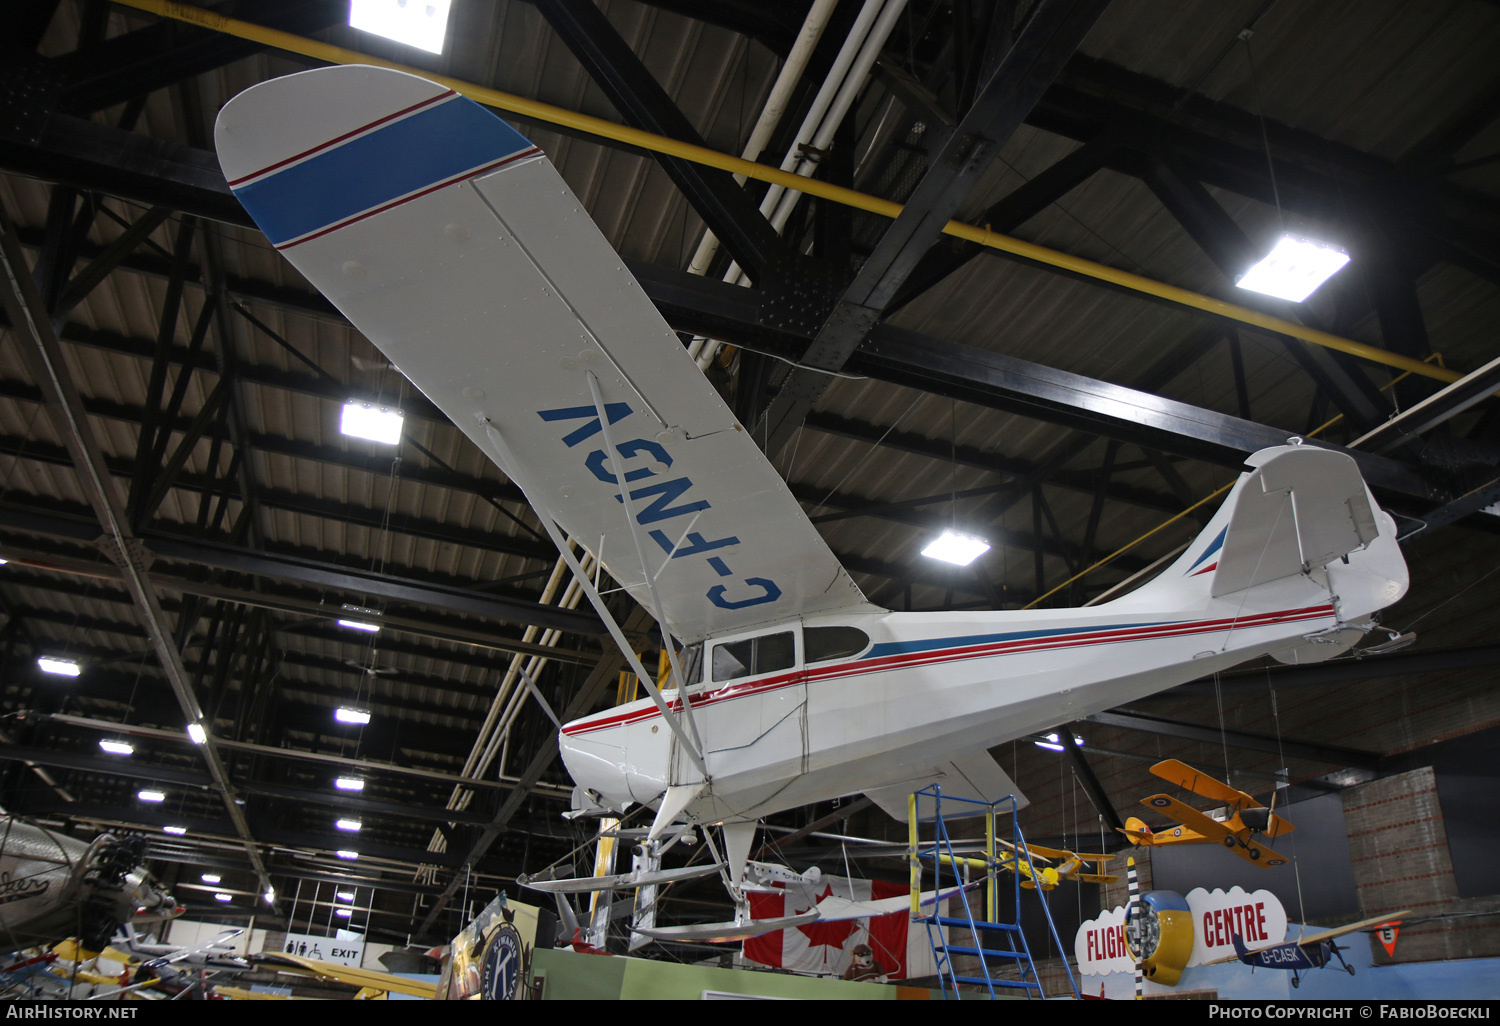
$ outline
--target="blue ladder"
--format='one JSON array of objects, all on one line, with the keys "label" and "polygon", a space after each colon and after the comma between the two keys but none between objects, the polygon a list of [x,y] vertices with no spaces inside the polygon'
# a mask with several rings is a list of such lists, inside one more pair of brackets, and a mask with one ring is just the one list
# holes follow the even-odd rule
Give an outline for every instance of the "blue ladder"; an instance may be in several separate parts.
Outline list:
[{"label": "blue ladder", "polygon": [[[982,859],[956,852],[943,817],[941,788],[934,784],[912,795],[909,801],[909,848],[914,921],[924,922],[937,966],[940,986],[945,998],[959,996],[959,984],[983,986],[993,1000],[998,991],[1021,990],[1027,998],[1046,998],[1020,919],[1021,878],[1034,866],[1016,817],[1016,803],[1013,796],[991,803],[949,796],[945,801],[979,807],[985,820],[985,848]],[[937,892],[965,884],[969,868],[984,870],[985,900],[981,916],[975,917],[969,886],[957,891],[956,898],[962,905],[962,915],[937,915],[935,903],[932,912],[924,915],[918,907],[923,863],[931,863]],[[1073,998],[1079,998],[1078,988],[1040,886],[1036,888],[1051,936],[1059,952]],[[999,923],[999,873],[1011,872],[1015,922]],[[921,801],[924,797],[932,800],[934,839],[926,844],[918,841]],[[1012,849],[1002,854],[996,851],[996,816],[1004,814],[1011,816]],[[941,928],[969,929],[978,947],[948,944]],[[955,955],[975,956],[982,976],[959,975],[952,961]],[[1014,961],[1019,969],[1019,980],[996,978],[992,964]],[[961,819],[974,815],[974,809],[966,809]],[[944,866],[952,872],[951,880],[945,880]]]}]

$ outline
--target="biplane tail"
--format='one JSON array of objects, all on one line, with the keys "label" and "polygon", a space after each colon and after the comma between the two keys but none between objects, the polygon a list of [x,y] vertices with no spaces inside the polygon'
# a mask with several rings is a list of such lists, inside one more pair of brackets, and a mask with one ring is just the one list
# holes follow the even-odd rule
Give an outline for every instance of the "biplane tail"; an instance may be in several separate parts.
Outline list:
[{"label": "biplane tail", "polygon": [[1408,587],[1408,572],[1396,540],[1395,521],[1377,506],[1350,455],[1294,440],[1293,444],[1265,449],[1247,458],[1245,470],[1216,514],[1175,562],[1148,584],[1117,602],[1159,601],[1166,596],[1195,605],[1205,599],[1227,598],[1306,574],[1337,595],[1340,624],[1328,638],[1320,637],[1279,656],[1287,661],[1310,662],[1328,658],[1350,648],[1364,632],[1342,624],[1367,624],[1372,614],[1396,601]]}]

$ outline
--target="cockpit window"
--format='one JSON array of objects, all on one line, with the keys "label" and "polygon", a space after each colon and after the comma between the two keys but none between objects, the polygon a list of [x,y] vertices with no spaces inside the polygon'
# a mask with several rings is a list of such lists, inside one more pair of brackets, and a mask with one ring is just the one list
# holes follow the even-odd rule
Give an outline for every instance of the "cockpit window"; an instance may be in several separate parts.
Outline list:
[{"label": "cockpit window", "polygon": [[718,645],[713,649],[712,668],[714,681],[726,681],[791,668],[795,663],[794,635],[791,630]]},{"label": "cockpit window", "polygon": [[703,647],[702,642],[685,647],[677,654],[678,666],[683,678],[683,686],[690,687],[702,682],[702,663]]},{"label": "cockpit window", "polygon": [[863,630],[847,626],[809,627],[804,629],[804,646],[805,660],[807,664],[856,655],[869,646],[869,637]]}]

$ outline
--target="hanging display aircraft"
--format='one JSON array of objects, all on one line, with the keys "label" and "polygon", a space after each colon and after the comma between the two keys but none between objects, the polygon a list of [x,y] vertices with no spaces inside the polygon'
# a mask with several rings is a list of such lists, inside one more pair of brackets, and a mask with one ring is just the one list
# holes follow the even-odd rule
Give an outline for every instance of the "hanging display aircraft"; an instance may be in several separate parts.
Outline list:
[{"label": "hanging display aircraft", "polygon": [[[870,605],[813,527],[775,469],[715,392],[544,154],[497,117],[442,85],[390,69],[336,65],[261,83],[232,99],[219,113],[215,141],[228,183],[275,247],[521,488],[650,697],[561,725],[560,752],[578,787],[577,809],[612,814],[638,802],[657,808],[648,847],[685,822],[724,825],[726,880],[742,921],[749,914],[741,883],[758,819],[780,811],[861,791],[902,818],[912,790],[939,781],[945,795],[995,801],[1017,790],[986,749],[1269,653],[1306,662],[1348,650],[1408,585],[1393,521],[1378,508],[1347,454],[1295,443],[1257,452],[1202,536],[1152,582],[1115,601],[1082,609],[900,613]],[[668,645],[674,687],[662,691],[636,657],[573,552],[585,546],[681,647]]]},{"label": "hanging display aircraft", "polygon": [[[1034,859],[1061,862],[1056,866],[1035,867],[1023,859],[1002,860],[1002,868],[1023,873],[1022,887],[1029,888],[1040,886],[1044,890],[1052,890],[1061,880],[1102,884],[1114,883],[1118,878],[1114,875],[1085,871],[1088,866],[1108,863],[1115,858],[1115,854],[1086,854],[1027,843],[1026,850]],[[1007,847],[1014,847],[1007,842],[1000,840]]]},{"label": "hanging display aircraft", "polygon": [[1287,970],[1293,973],[1291,983],[1294,988],[1300,985],[1302,971],[1326,966],[1334,957],[1349,975],[1355,975],[1355,969],[1345,961],[1335,939],[1346,934],[1392,923],[1400,924],[1399,917],[1409,914],[1409,910],[1402,910],[1395,913],[1375,917],[1333,929],[1325,930],[1296,939],[1253,949],[1247,949],[1241,937],[1234,933],[1232,940],[1236,954],[1204,963],[1210,965],[1239,961],[1253,967]]},{"label": "hanging display aircraft", "polygon": [[1154,831],[1138,818],[1130,817],[1121,831],[1134,845],[1157,846],[1180,844],[1220,844],[1248,862],[1266,868],[1284,865],[1288,860],[1267,845],[1253,840],[1256,833],[1273,840],[1292,831],[1294,827],[1251,796],[1197,770],[1179,760],[1171,759],[1152,765],[1150,772],[1184,789],[1223,804],[1225,810],[1224,819],[1215,819],[1168,795],[1158,794],[1141,800],[1141,804],[1161,812],[1181,825],[1168,830]]},{"label": "hanging display aircraft", "polygon": [[143,837],[102,834],[89,843],[14,817],[0,816],[0,952],[16,951],[80,936],[84,947],[95,952],[103,949],[120,924],[152,922],[173,918],[184,911],[142,867],[146,844]]}]

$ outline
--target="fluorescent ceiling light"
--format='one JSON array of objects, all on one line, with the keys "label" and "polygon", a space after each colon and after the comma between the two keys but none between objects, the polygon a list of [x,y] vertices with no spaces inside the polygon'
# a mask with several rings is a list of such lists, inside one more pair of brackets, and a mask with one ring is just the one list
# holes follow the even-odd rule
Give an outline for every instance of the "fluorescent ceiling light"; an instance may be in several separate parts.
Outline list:
[{"label": "fluorescent ceiling light", "polygon": [[347,918],[352,917],[352,909],[342,908],[338,908],[334,910],[334,914],[340,917]]},{"label": "fluorescent ceiling light", "polygon": [[133,745],[127,742],[108,739],[103,739],[99,741],[99,747],[106,752],[112,754],[128,756],[133,754],[134,750]]},{"label": "fluorescent ceiling light", "polygon": [[1285,234],[1271,252],[1237,281],[1238,287],[1295,302],[1302,302],[1330,277],[1349,262],[1350,256],[1340,248]]},{"label": "fluorescent ceiling light", "polygon": [[81,669],[78,663],[74,661],[42,656],[37,659],[37,666],[44,672],[52,674],[76,677],[80,675]]},{"label": "fluorescent ceiling light", "polygon": [[364,778],[352,777],[337,777],[334,782],[334,786],[340,790],[359,792],[364,789],[365,783]]},{"label": "fluorescent ceiling light", "polygon": [[0,565],[4,565],[9,561],[5,559],[3,559],[5,558],[0,558]]},{"label": "fluorescent ceiling light", "polygon": [[336,891],[336,898],[341,901],[352,902],[354,901],[356,896],[354,892],[350,891]]},{"label": "fluorescent ceiling light", "polygon": [[206,743],[206,732],[204,727],[198,723],[191,723],[187,725],[186,731],[191,741],[195,744],[200,745]]},{"label": "fluorescent ceiling light", "polygon": [[950,529],[946,531],[922,550],[922,555],[961,566],[967,566],[980,555],[989,550],[991,546],[988,542],[980,538],[956,532]]},{"label": "fluorescent ceiling light", "polygon": [[339,850],[334,852],[338,858],[348,860],[357,860],[359,857],[359,853],[351,850]]},{"label": "fluorescent ceiling light", "polygon": [[379,625],[353,620],[341,619],[337,621],[338,625],[350,629],[373,633],[378,633],[381,629]]},{"label": "fluorescent ceiling light", "polygon": [[214,896],[217,901],[224,902],[228,902],[232,901],[232,895],[218,891]]},{"label": "fluorescent ceiling light", "polygon": [[361,828],[362,824],[361,820],[342,818],[336,821],[336,827],[341,830],[351,832],[358,832]]},{"label": "fluorescent ceiling light", "polygon": [[157,803],[165,801],[166,796],[164,792],[153,790],[141,790],[137,793],[140,801]]},{"label": "fluorescent ceiling light", "polygon": [[221,876],[218,874],[213,874],[202,874],[201,879],[203,882],[211,885],[215,885],[221,882]]},{"label": "fluorescent ceiling light", "polygon": [[349,26],[437,54],[442,53],[449,14],[450,0],[351,0]]},{"label": "fluorescent ceiling light", "polygon": [[187,828],[182,826],[164,826],[162,831],[175,835],[181,836],[187,834]]},{"label": "fluorescent ceiling light", "polygon": [[371,715],[368,711],[347,707],[341,707],[335,711],[335,719],[340,722],[363,725],[370,723]]},{"label": "fluorescent ceiling light", "polygon": [[395,444],[400,441],[403,418],[401,412],[354,401],[349,401],[343,407],[340,424],[341,433],[353,437],[363,438],[386,444]]},{"label": "fluorescent ceiling light", "polygon": [[[1061,752],[1065,750],[1065,746],[1060,741],[1059,735],[1055,732],[1043,735],[1045,740],[1035,740],[1034,744],[1045,749]],[[1073,739],[1076,746],[1081,747],[1086,743],[1081,736],[1074,734]]]}]

